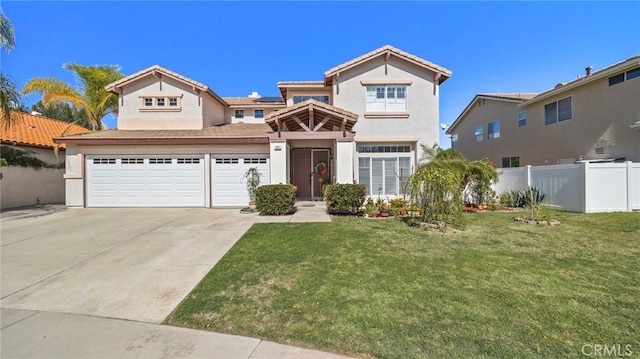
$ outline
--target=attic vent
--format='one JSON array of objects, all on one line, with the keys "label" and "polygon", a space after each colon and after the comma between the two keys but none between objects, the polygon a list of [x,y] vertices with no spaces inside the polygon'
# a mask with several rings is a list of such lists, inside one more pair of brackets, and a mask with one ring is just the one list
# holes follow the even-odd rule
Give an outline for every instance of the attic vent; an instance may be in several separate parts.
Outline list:
[{"label": "attic vent", "polygon": [[595,148],[595,154],[599,155],[603,155],[604,153],[604,148],[602,147],[599,147]]},{"label": "attic vent", "polygon": [[562,83],[558,83],[554,88],[554,89],[558,89],[564,86],[564,84]]},{"label": "attic vent", "polygon": [[37,127],[33,125],[28,125],[28,126],[27,128],[31,130],[37,129]]}]

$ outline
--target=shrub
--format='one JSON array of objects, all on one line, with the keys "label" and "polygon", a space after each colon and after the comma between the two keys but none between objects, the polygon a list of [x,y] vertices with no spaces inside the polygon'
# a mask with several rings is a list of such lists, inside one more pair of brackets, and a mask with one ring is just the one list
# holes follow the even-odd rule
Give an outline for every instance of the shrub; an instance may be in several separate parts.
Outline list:
[{"label": "shrub", "polygon": [[366,187],[362,184],[333,184],[325,186],[324,193],[328,206],[328,212],[332,214],[359,214],[366,198]]},{"label": "shrub", "polygon": [[255,192],[255,196],[256,206],[261,215],[285,215],[293,212],[296,199],[295,194],[295,190],[292,185],[284,184],[279,184],[275,185],[266,185],[258,187]]}]

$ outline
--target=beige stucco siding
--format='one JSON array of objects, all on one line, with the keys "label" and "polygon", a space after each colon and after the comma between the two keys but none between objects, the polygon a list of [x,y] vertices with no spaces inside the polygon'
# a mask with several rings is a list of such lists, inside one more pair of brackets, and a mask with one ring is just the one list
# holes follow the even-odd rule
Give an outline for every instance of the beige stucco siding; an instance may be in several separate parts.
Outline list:
[{"label": "beige stucco siding", "polygon": [[202,94],[203,114],[203,127],[207,127],[224,124],[225,122],[225,106],[207,94]]},{"label": "beige stucco siding", "polygon": [[[383,57],[377,58],[358,66],[340,73],[339,81],[334,81],[333,88],[333,105],[358,114],[358,121],[354,128],[358,140],[387,138],[389,142],[410,137],[417,138],[419,143],[430,146],[438,142],[439,105],[438,100],[438,86],[434,84],[434,73],[391,56],[388,61],[385,74],[385,62]],[[366,109],[366,87],[363,83],[375,82],[381,85],[402,82],[406,83],[406,96],[408,117],[402,118],[372,118],[367,116]]]},{"label": "beige stucco siding", "polygon": [[[194,93],[192,88],[183,83],[164,77],[160,80],[152,75],[141,79],[124,87],[124,92],[119,104],[118,129],[130,129],[134,130],[147,129],[201,129],[203,125],[203,108],[202,101],[199,101],[199,96]],[[145,96],[162,96],[181,97],[181,111],[141,111],[141,102],[140,98]]]}]

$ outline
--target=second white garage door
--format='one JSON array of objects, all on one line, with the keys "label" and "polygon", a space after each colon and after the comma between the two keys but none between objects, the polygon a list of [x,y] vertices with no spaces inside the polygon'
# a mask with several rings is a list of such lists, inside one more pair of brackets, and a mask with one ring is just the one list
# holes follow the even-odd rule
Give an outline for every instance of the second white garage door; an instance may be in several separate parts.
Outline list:
[{"label": "second white garage door", "polygon": [[204,168],[204,157],[196,157],[175,158],[169,157],[140,157],[136,156],[120,157],[88,157],[86,162],[87,200],[87,207],[204,207],[205,203]]},{"label": "second white garage door", "polygon": [[256,167],[260,173],[261,185],[269,184],[269,158],[262,156],[250,156],[230,156],[218,158],[212,158],[212,206],[217,207],[248,207],[249,199],[244,176],[247,170],[252,167]]}]

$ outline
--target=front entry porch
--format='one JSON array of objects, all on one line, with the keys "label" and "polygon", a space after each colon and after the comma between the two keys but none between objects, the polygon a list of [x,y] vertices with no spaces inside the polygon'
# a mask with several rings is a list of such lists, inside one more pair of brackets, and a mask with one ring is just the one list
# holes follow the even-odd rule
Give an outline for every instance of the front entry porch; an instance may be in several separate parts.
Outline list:
[{"label": "front entry porch", "polygon": [[354,159],[355,147],[353,127],[358,119],[356,114],[313,100],[309,100],[271,113],[265,118],[265,122],[270,125],[274,132],[270,133],[271,183],[289,183],[297,186],[297,197],[301,200],[322,200],[324,186],[335,183],[352,183],[354,178]]}]

